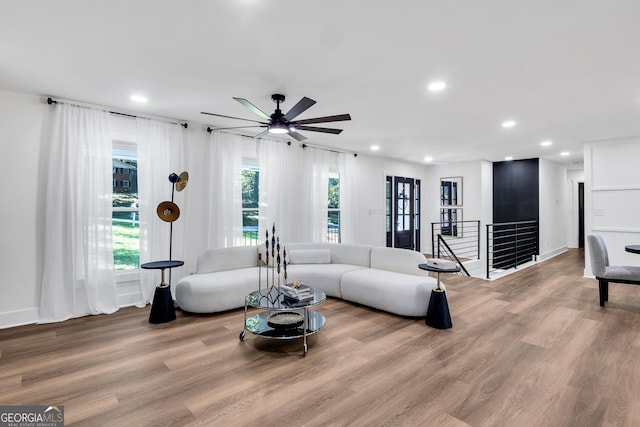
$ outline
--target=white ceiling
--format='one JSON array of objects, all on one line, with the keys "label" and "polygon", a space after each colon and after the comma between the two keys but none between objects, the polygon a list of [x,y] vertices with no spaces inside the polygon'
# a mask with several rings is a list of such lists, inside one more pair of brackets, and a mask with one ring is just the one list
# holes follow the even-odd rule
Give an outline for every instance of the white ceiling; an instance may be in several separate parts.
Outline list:
[{"label": "white ceiling", "polygon": [[[245,123],[200,115],[204,111],[254,119],[259,118],[231,98],[242,96],[270,114],[276,108],[269,98],[272,93],[286,94],[285,112],[305,95],[318,102],[298,118],[350,113],[353,121],[321,125],[345,129],[339,136],[302,131],[310,143],[366,153],[374,143],[381,147],[376,155],[421,162],[428,155],[437,163],[482,159],[499,162],[509,155],[518,158],[540,157],[571,165],[582,160],[582,142],[640,135],[640,0],[414,0],[410,1],[336,0],[134,0],[32,0],[0,2],[0,88],[65,98],[188,121],[193,125],[238,126]],[[433,80],[446,80],[447,89],[432,95],[424,87]],[[148,96],[147,104],[136,104],[128,99],[133,92]],[[505,130],[500,124],[507,119],[517,120],[517,126]],[[554,145],[544,148],[538,143],[551,139]],[[559,153],[566,150],[572,154],[562,158]]]}]

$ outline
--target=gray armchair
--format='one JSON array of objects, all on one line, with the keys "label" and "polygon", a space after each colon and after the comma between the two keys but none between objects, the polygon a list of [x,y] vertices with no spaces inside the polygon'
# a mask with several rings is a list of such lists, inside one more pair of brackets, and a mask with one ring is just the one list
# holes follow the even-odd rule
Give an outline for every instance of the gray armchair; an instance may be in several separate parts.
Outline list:
[{"label": "gray armchair", "polygon": [[608,301],[608,288],[609,282],[640,285],[640,267],[634,266],[620,266],[618,265],[610,266],[608,256],[607,249],[603,238],[599,235],[587,235],[590,252],[591,269],[599,283],[599,288],[600,306],[605,307],[605,301]]}]

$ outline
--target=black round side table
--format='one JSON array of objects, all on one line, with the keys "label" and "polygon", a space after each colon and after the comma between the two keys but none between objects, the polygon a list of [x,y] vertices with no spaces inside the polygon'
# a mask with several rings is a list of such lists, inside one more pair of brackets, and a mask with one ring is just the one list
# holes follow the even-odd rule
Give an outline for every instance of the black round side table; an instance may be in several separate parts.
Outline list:
[{"label": "black round side table", "polygon": [[640,254],[640,245],[628,245],[626,246],[625,247],[625,251],[628,252],[638,254]]},{"label": "black round side table", "polygon": [[460,267],[456,266],[453,268],[443,268],[438,266],[427,264],[420,264],[418,267],[423,270],[437,273],[437,287],[432,291],[425,319],[425,323],[429,326],[440,329],[447,329],[452,327],[452,323],[445,291],[440,285],[440,273],[455,273],[460,271]]},{"label": "black round side table", "polygon": [[161,269],[161,284],[156,287],[150,313],[149,322],[154,324],[161,323],[165,323],[176,319],[175,308],[171,293],[170,285],[165,283],[165,269],[178,267],[184,265],[184,261],[174,260],[166,260],[162,261],[157,261],[141,264],[141,268],[146,269]]}]

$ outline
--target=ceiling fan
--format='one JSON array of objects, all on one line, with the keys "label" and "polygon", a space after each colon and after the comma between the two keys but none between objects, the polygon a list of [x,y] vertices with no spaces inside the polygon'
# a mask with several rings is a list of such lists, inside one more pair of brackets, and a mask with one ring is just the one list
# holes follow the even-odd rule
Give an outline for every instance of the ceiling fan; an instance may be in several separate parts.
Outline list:
[{"label": "ceiling fan", "polygon": [[273,94],[271,97],[276,104],[276,109],[274,113],[269,115],[244,98],[233,98],[266,121],[261,121],[205,112],[200,112],[203,114],[226,118],[242,120],[258,123],[260,125],[216,128],[211,130],[235,129],[256,127],[266,129],[253,138],[260,138],[269,133],[274,134],[287,134],[298,141],[303,141],[308,139],[297,131],[299,130],[310,131],[334,134],[340,134],[342,129],[311,126],[306,125],[311,124],[351,120],[350,114],[343,114],[299,120],[293,120],[317,102],[305,96],[284,115],[280,109],[280,103],[285,101],[285,96],[281,94]]}]

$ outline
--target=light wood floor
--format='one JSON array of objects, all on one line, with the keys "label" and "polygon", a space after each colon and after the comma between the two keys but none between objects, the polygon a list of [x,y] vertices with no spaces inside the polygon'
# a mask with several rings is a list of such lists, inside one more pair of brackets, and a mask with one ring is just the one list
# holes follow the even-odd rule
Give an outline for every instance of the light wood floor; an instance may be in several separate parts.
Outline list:
[{"label": "light wood floor", "polygon": [[454,328],[441,331],[425,326],[423,319],[408,319],[331,298],[318,308],[327,318],[327,327],[313,338],[306,358],[301,357],[300,342],[274,342],[248,335],[243,343],[238,340],[243,318],[242,309],[211,316],[186,315],[178,311],[178,320],[158,326],[147,323],[149,309],[124,308],[114,315],[80,318],[58,324],[28,326],[0,330],[0,405],[64,405],[67,425],[118,426],[181,426],[185,425],[256,426],[357,426],[395,425],[416,426],[640,426],[640,287],[610,284],[610,298],[606,309],[599,308],[596,280],[583,278],[583,251],[572,251],[494,282],[456,276],[445,277]]}]

